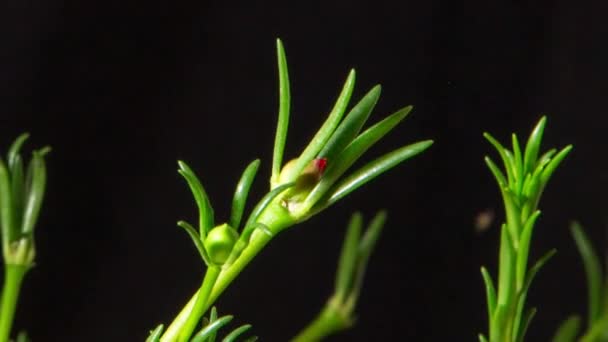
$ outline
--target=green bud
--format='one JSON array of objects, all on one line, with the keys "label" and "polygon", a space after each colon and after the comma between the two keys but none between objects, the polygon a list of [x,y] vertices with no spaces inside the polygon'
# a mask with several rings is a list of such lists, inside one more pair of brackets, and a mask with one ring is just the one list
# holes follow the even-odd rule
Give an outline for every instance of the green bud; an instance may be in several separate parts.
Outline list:
[{"label": "green bud", "polygon": [[[298,204],[304,201],[309,194],[319,182],[328,161],[324,158],[319,159],[313,159],[297,177],[295,186],[289,190],[283,200],[283,206],[287,208],[290,211],[294,211]],[[285,183],[286,181],[284,175],[289,173],[296,163],[298,159],[293,159],[284,166],[279,177],[279,183]]]},{"label": "green bud", "polygon": [[212,263],[221,265],[227,260],[231,253],[234,246],[237,241],[239,236],[236,230],[227,224],[225,222],[224,224],[214,227],[208,234],[204,242],[204,246]]}]

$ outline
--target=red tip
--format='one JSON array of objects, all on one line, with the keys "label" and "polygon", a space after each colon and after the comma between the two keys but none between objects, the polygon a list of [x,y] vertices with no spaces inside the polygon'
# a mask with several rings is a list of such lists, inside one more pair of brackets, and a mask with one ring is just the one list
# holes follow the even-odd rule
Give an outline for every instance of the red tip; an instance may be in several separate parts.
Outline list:
[{"label": "red tip", "polygon": [[319,158],[314,160],[314,164],[316,168],[320,174],[324,171],[327,165],[327,158]]}]

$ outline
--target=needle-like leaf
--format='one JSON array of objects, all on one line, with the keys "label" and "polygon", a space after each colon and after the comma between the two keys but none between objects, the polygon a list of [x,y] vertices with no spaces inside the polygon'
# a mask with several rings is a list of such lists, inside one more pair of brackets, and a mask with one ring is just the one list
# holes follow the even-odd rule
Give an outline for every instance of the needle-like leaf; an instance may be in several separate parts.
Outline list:
[{"label": "needle-like leaf", "polygon": [[317,206],[317,211],[325,208],[331,205],[381,174],[385,172],[404,161],[422,152],[432,145],[433,141],[427,140],[402,147],[384,155],[370,162],[345,178],[338,182],[329,189],[326,196],[327,200],[320,200]]},{"label": "needle-like leaf", "polygon": [[16,161],[17,157],[19,156],[19,152],[21,148],[24,143],[29,137],[29,133],[23,133],[13,142],[9,149],[7,156],[7,160],[8,168],[12,169],[13,165]]},{"label": "needle-like leaf", "polygon": [[224,342],[232,342],[236,341],[237,338],[243,334],[252,327],[251,326],[250,324],[246,324],[239,327],[234,330],[221,341]]},{"label": "needle-like leaf", "polygon": [[519,245],[519,249],[517,254],[516,267],[516,283],[517,291],[521,289],[524,283],[526,276],[527,264],[530,247],[531,242],[532,234],[536,221],[540,214],[540,210],[537,210],[529,217],[527,221],[524,225],[522,232],[520,236]]},{"label": "needle-like leaf", "polygon": [[486,164],[494,176],[498,184],[501,189],[507,187],[507,180],[506,180],[504,175],[498,166],[494,163],[490,157],[486,156],[484,160]]},{"label": "needle-like leaf", "polygon": [[146,342],[157,342],[159,341],[161,336],[164,329],[164,325],[163,324],[159,324],[154,330],[150,331],[150,333],[147,339],[146,338]]},{"label": "needle-like leaf", "polygon": [[516,175],[514,171],[512,160],[513,160],[512,155],[510,158],[510,154],[507,149],[502,146],[493,136],[486,132],[484,132],[483,135],[495,148],[499,154],[503,162],[507,176],[508,184],[513,184],[515,180]]},{"label": "needle-like leaf", "polygon": [[285,184],[281,185],[275,188],[264,196],[252,211],[244,227],[244,230],[248,229],[249,226],[255,225],[259,216],[274,199],[280,194],[284,191],[291,187],[295,185],[295,182]]},{"label": "needle-like leaf", "polygon": [[213,209],[202,185],[198,178],[189,166],[184,161],[177,161],[180,168],[178,171],[184,178],[187,182],[196,201],[199,211],[199,233],[202,239],[206,238],[208,231],[214,227],[214,218]]},{"label": "needle-like leaf", "polygon": [[527,170],[532,170],[535,166],[537,159],[544,130],[546,123],[546,118],[544,115],[537,124],[531,133],[526,144],[524,155],[524,168]]},{"label": "needle-like leaf", "polygon": [[297,177],[310,162],[313,159],[317,156],[319,152],[325,145],[335,130],[343,116],[353,91],[355,80],[355,71],[351,70],[342,90],[330,114],[322,126],[312,139],[309,145],[304,150],[298,158],[296,163],[292,169],[288,170],[285,175],[281,177],[284,182],[293,182]]},{"label": "needle-like leaf", "polygon": [[363,126],[369,117],[379,98],[381,91],[381,85],[376,85],[355,105],[340,124],[327,143],[319,153],[318,156],[333,161],[335,158],[360,132]]},{"label": "needle-like leaf", "polygon": [[255,177],[260,164],[260,160],[256,159],[248,165],[243,173],[235,191],[232,203],[231,216],[230,214],[229,225],[237,230],[240,224],[250,188]]},{"label": "needle-like leaf", "polygon": [[400,122],[405,118],[413,107],[409,106],[398,111],[379,122],[362,133],[339,154],[332,163],[331,161],[319,183],[308,196],[303,207],[306,211],[315,204],[327,191],[366,151],[395,127]]},{"label": "needle-like leaf", "polygon": [[499,264],[500,266],[498,278],[498,282],[497,305],[508,305],[512,300],[514,293],[514,285],[512,282],[512,275],[515,270],[515,266],[511,262],[514,258],[515,253],[509,232],[508,231],[507,224],[503,224],[501,228],[500,250],[499,255]]},{"label": "needle-like leaf", "polygon": [[229,323],[233,318],[233,316],[229,315],[228,316],[224,316],[210,323],[202,329],[192,338],[190,342],[205,342],[207,338],[218,331],[222,327]]},{"label": "needle-like leaf", "polygon": [[11,186],[11,192],[13,203],[13,211],[15,214],[13,223],[15,227],[20,227],[22,226],[25,195],[26,189],[26,183],[24,177],[23,163],[21,156],[18,154],[12,158],[13,160],[9,166]]},{"label": "needle-like leaf", "polygon": [[13,223],[13,215],[14,213],[11,192],[9,171],[1,158],[0,159],[0,217],[1,219],[3,244],[6,248],[16,237],[19,233]]},{"label": "needle-like leaf", "polygon": [[358,246],[361,234],[363,223],[362,215],[358,212],[355,212],[352,216],[348,226],[341,253],[339,260],[335,283],[335,294],[339,302],[342,302],[350,290],[355,267],[357,263],[358,255]]},{"label": "needle-like leaf", "polygon": [[523,324],[521,327],[521,329],[517,334],[517,342],[523,342],[528,329],[532,320],[536,314],[537,311],[536,308],[530,308],[526,313],[522,320]]},{"label": "needle-like leaf", "polygon": [[29,166],[31,177],[28,177],[30,184],[27,195],[26,194],[21,231],[22,234],[30,234],[34,231],[35,223],[39,214],[44,194],[46,182],[46,166],[43,158],[38,151],[34,151],[32,159]]},{"label": "needle-like leaf", "polygon": [[288,69],[285,52],[281,40],[278,38],[276,42],[279,78],[279,112],[274,146],[271,182],[271,187],[278,185],[278,179],[282,164],[284,151],[288,129],[290,110],[290,89]]},{"label": "needle-like leaf", "polygon": [[598,257],[594,250],[590,241],[579,223],[573,222],[570,227],[571,233],[575,241],[577,248],[582,259],[587,280],[588,306],[588,327],[590,328],[600,315],[602,302],[602,268]]},{"label": "needle-like leaf", "polygon": [[[481,271],[485,286],[487,301],[488,321],[488,325],[491,326],[492,320],[494,313],[496,305],[496,291],[494,285],[493,280],[490,274],[485,267],[481,266]],[[490,326],[489,331],[492,330]]]},{"label": "needle-like leaf", "polygon": [[[208,323],[212,323],[218,320],[218,315],[217,310],[215,306],[213,306],[210,313]],[[217,330],[213,330],[209,335],[206,342],[215,342],[217,333]]]},{"label": "needle-like leaf", "polygon": [[210,259],[207,253],[203,243],[200,237],[196,231],[188,222],[184,221],[177,221],[177,225],[185,230],[191,238],[201,257],[206,265],[211,265]]},{"label": "needle-like leaf", "polygon": [[560,152],[556,154],[546,166],[543,170],[541,176],[541,182],[544,188],[545,183],[546,184],[553,173],[563,160],[569,153],[573,147],[572,145],[567,145],[569,146],[564,147]]}]

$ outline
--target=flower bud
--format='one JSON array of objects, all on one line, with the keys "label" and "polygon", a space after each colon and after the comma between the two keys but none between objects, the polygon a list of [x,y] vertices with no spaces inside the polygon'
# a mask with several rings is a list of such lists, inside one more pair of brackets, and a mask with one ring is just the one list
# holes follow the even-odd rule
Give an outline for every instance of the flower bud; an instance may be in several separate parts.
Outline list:
[{"label": "flower bud", "polygon": [[[305,200],[308,195],[318,183],[327,165],[327,158],[318,158],[312,160],[297,177],[295,186],[288,191],[287,194],[283,200],[283,204],[288,210],[292,211],[300,203]],[[284,183],[286,181],[280,177],[285,174],[296,165],[297,159],[293,159],[285,165],[279,177],[280,183]]]},{"label": "flower bud", "polygon": [[208,234],[204,241],[204,245],[207,252],[212,263],[220,265],[224,263],[228,259],[239,236],[236,230],[227,224],[223,224],[213,228]]}]

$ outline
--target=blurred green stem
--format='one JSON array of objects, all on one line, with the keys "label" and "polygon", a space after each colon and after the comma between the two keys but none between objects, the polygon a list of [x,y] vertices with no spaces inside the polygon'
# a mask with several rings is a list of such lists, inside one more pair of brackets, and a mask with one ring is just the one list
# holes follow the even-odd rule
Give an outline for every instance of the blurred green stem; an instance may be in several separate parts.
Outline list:
[{"label": "blurred green stem", "polygon": [[321,340],[327,336],[348,328],[353,324],[349,319],[348,315],[341,314],[337,306],[332,304],[332,299],[328,303],[313,321],[306,327],[295,337],[290,342],[312,342]]},{"label": "blurred green stem", "polygon": [[193,332],[198,324],[206,309],[205,305],[214,285],[217,280],[221,270],[219,266],[212,265],[214,266],[209,266],[206,273],[202,284],[200,288],[195,302],[184,324],[184,326],[179,336],[179,340],[185,342],[189,340]]},{"label": "blurred green stem", "polygon": [[0,342],[7,342],[9,338],[17,303],[22,282],[25,275],[29,267],[23,265],[9,264],[5,264],[5,276],[0,305]]}]

